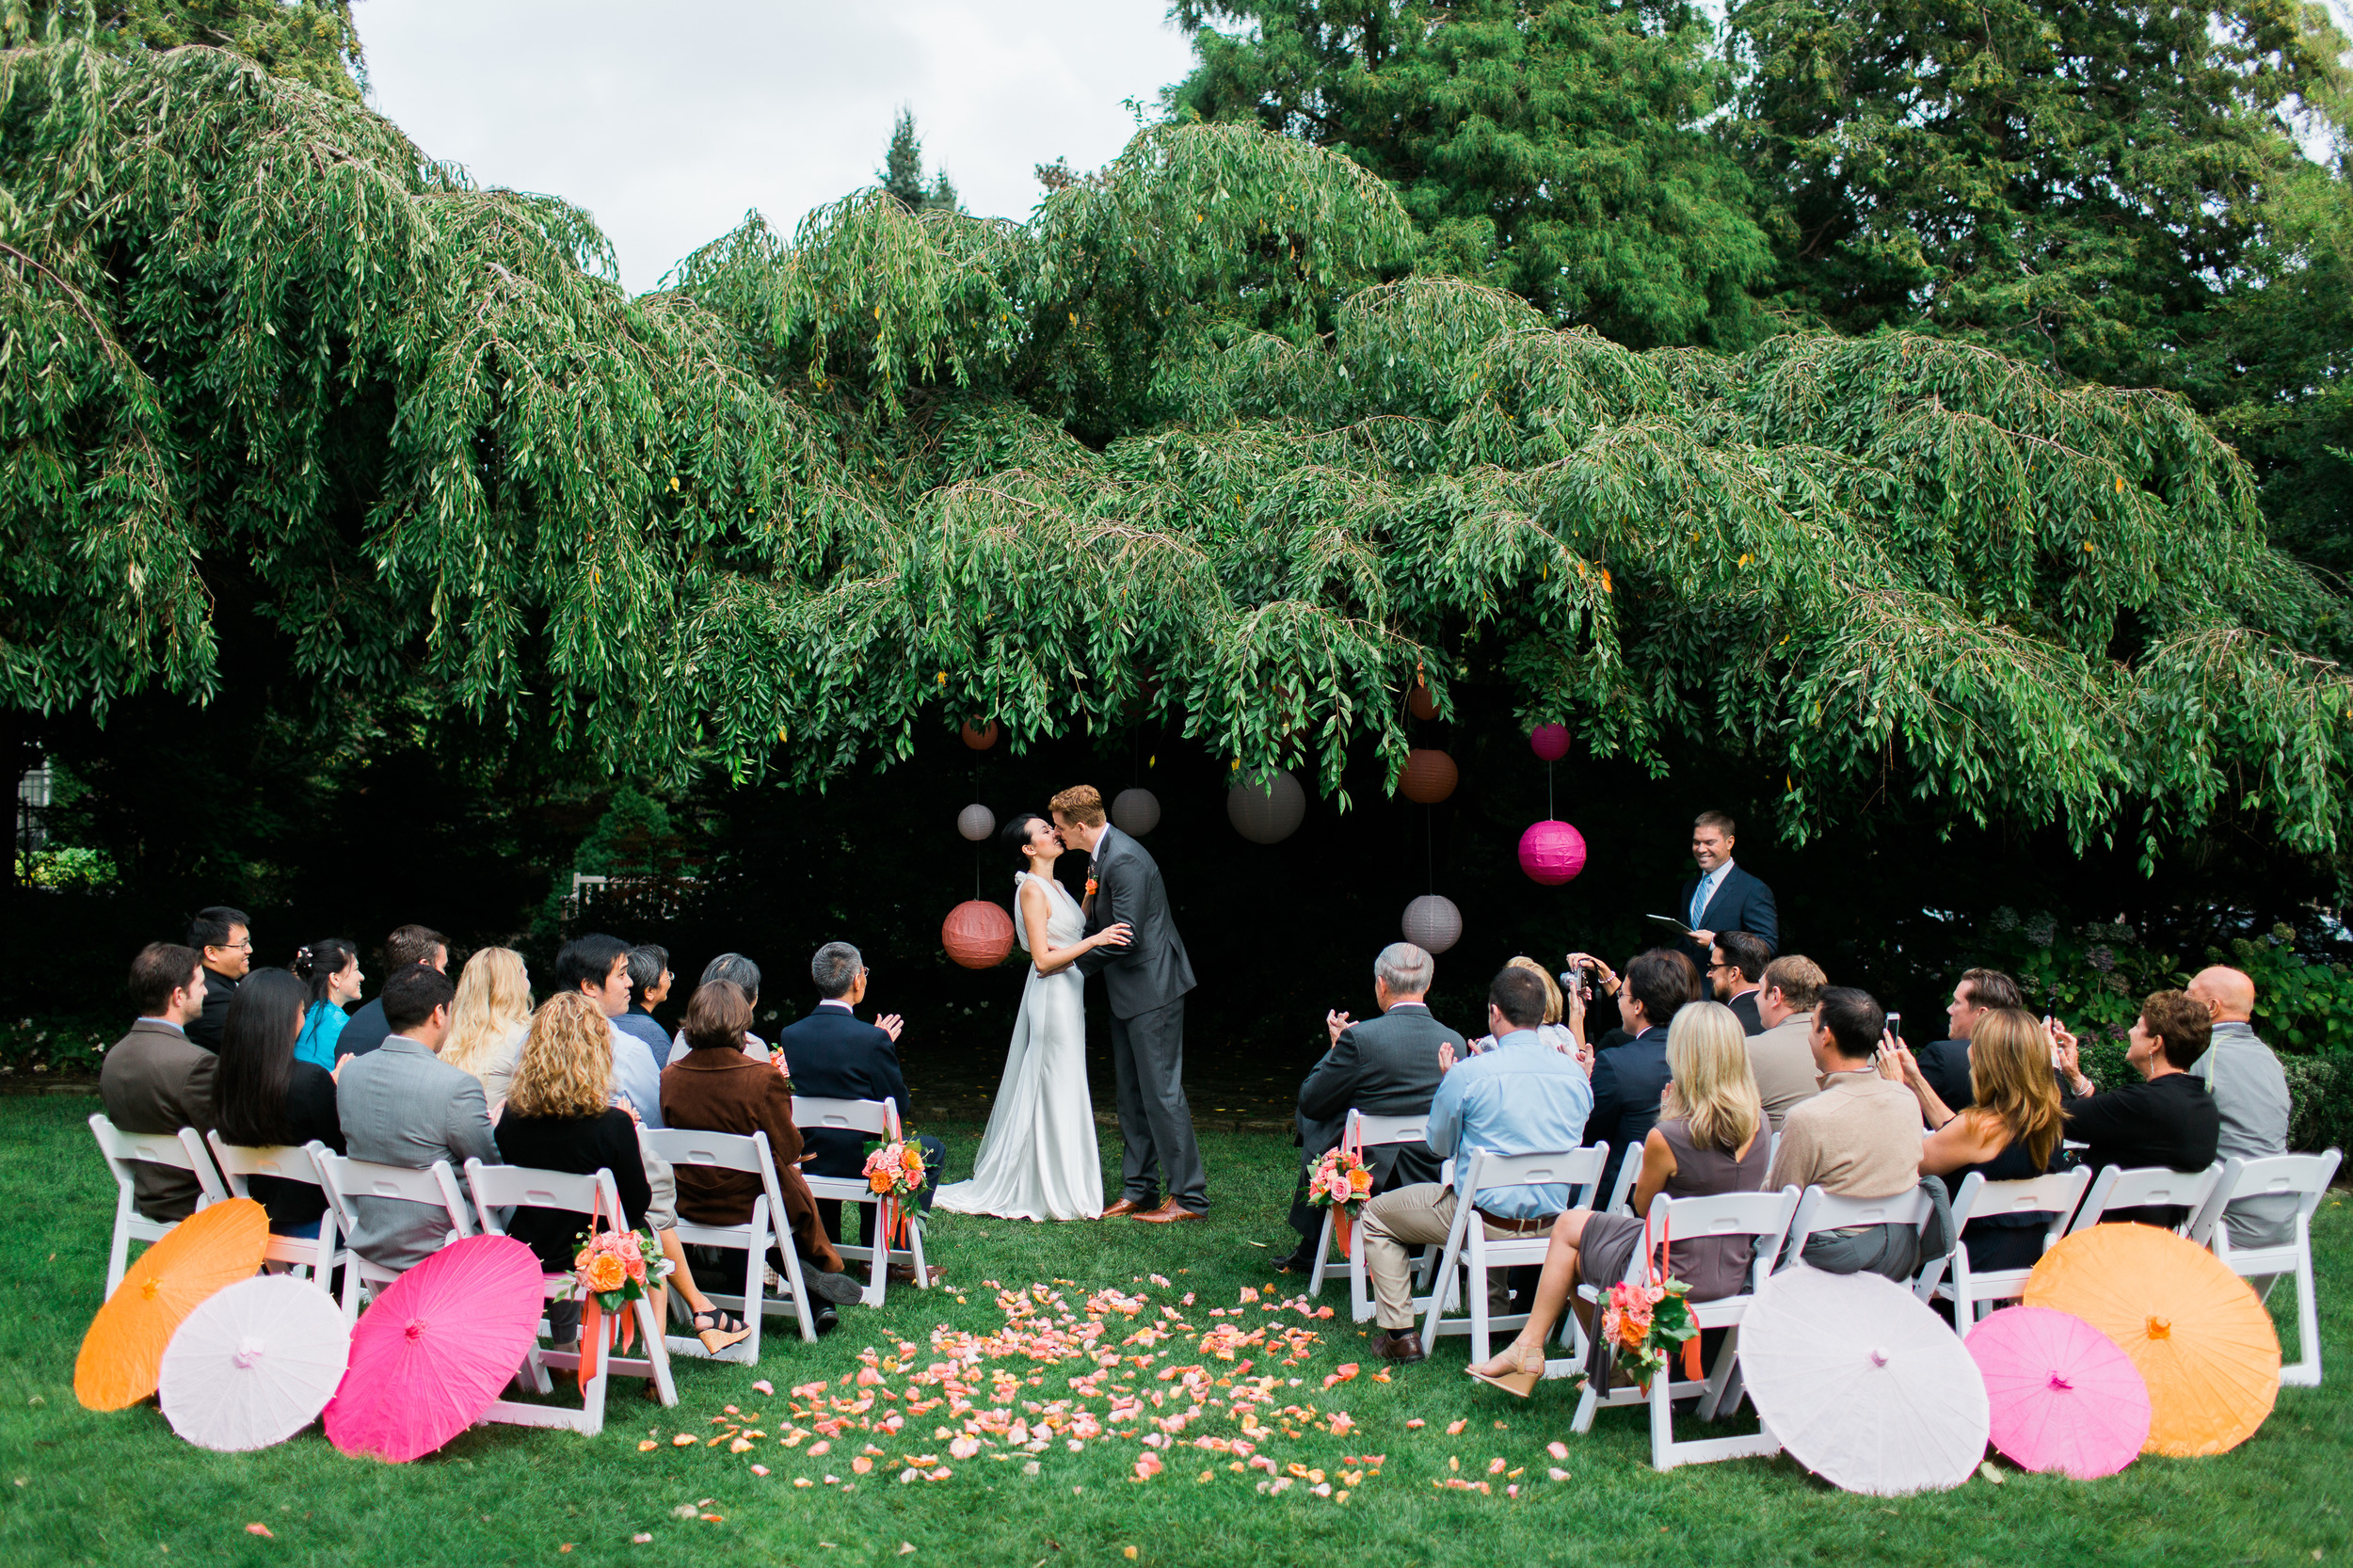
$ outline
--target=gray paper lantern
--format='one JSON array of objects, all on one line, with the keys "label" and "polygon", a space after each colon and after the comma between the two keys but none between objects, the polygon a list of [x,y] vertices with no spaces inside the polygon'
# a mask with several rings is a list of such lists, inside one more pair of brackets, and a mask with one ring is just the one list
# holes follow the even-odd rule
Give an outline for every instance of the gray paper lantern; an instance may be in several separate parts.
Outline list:
[{"label": "gray paper lantern", "polygon": [[992,810],[984,805],[976,803],[964,808],[957,819],[958,832],[968,840],[978,842],[985,840],[995,831],[997,824]]},{"label": "gray paper lantern", "polygon": [[1139,838],[1150,832],[1160,820],[1161,809],[1156,796],[1146,789],[1135,787],[1122,791],[1112,803],[1109,812],[1112,823],[1125,833]]},{"label": "gray paper lantern", "polygon": [[1458,942],[1463,931],[1463,920],[1460,911],[1450,900],[1439,895],[1431,894],[1417,897],[1405,909],[1401,923],[1402,933],[1407,940],[1433,954],[1445,952]]},{"label": "gray paper lantern", "polygon": [[1241,836],[1256,843],[1273,844],[1289,837],[1303,822],[1306,802],[1303,788],[1288,771],[1275,770],[1241,776],[1228,793],[1228,818]]}]

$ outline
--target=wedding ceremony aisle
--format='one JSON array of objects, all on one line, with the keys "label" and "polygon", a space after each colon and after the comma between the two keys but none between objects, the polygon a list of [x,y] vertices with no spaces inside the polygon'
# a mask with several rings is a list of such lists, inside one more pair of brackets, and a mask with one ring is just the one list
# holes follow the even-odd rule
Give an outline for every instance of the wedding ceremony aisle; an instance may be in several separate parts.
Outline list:
[{"label": "wedding ceremony aisle", "polygon": [[[1426,1364],[1385,1369],[1348,1314],[1344,1279],[1304,1302],[1305,1277],[1270,1272],[1297,1155],[1287,1136],[1203,1128],[1213,1210],[1207,1224],[1041,1224],[936,1215],[926,1243],[946,1282],[930,1293],[894,1287],[884,1309],[844,1308],[840,1331],[811,1345],[773,1333],[756,1368],[676,1359],[680,1403],[665,1411],[616,1380],[601,1436],[483,1426],[416,1464],[346,1459],[316,1432],[248,1455],[216,1454],[178,1440],[152,1403],[96,1415],[73,1399],[74,1352],[101,1296],[114,1191],[85,1126],[94,1099],[66,1094],[0,1097],[0,1559],[12,1562],[846,1563],[1402,1563],[2096,1562],[2314,1562],[2353,1551],[2342,1484],[2353,1449],[2353,1398],[2346,1391],[2353,1212],[2332,1192],[2313,1223],[2329,1383],[2286,1390],[2254,1439],[2216,1459],[2141,1458],[2121,1475],[2087,1484],[1993,1464],[1956,1491],[1894,1500],[1834,1492],[1785,1457],[1653,1471],[1641,1411],[1605,1412],[1589,1435],[1573,1434],[1571,1385],[1552,1382],[1525,1402],[1465,1378],[1463,1340],[1444,1339]],[[979,1125],[937,1123],[956,1176],[969,1170]],[[958,1376],[973,1406],[957,1416],[936,1363],[978,1354]]]}]

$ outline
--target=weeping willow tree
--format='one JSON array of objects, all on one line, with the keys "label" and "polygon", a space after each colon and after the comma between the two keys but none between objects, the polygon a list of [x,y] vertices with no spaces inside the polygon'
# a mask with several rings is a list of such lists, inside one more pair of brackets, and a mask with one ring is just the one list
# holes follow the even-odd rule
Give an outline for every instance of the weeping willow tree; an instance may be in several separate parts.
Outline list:
[{"label": "weeping willow tree", "polygon": [[2077,842],[2188,832],[2229,810],[2298,849],[2333,849],[2347,825],[2353,686],[2331,657],[2345,634],[2341,600],[2265,544],[2247,469],[2174,397],[2055,384],[1995,354],[1914,336],[1782,336],[1745,355],[1625,350],[1587,331],[1560,331],[1513,296],[1414,271],[1410,225],[1382,183],[1341,157],[1244,126],[1160,126],[1016,225],[856,194],[781,236],[755,216],[632,300],[587,216],[555,199],[475,187],[360,106],[202,48],[121,61],[70,44],[0,56],[0,700],[20,712],[90,712],[149,687],[204,702],[221,681],[224,595],[325,691],[404,690],[614,772],[819,783],[908,755],[922,729],[989,714],[1016,740],[1167,723],[1238,767],[1298,766],[1334,792],[1351,757],[1402,763],[1408,688],[1504,681],[1524,720],[1566,722],[1598,751],[1653,764],[1686,741],[1761,760],[1784,776],[1784,832],[1796,838],[1890,790],[1959,820],[2064,825]]}]

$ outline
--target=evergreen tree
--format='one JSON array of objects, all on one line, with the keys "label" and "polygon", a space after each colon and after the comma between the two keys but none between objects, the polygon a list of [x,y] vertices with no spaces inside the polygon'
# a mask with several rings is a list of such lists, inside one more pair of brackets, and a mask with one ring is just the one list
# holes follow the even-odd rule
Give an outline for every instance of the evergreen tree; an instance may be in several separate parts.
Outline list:
[{"label": "evergreen tree", "polygon": [[115,54],[198,45],[223,48],[250,57],[270,72],[357,101],[367,84],[362,47],[348,0],[14,0],[0,6],[0,47],[17,47],[64,36],[87,36],[95,46]]},{"label": "evergreen tree", "polygon": [[961,211],[959,200],[948,174],[942,168],[928,185],[923,181],[921,151],[911,111],[903,108],[897,115],[884,167],[876,171],[879,186],[914,212],[929,210]]}]

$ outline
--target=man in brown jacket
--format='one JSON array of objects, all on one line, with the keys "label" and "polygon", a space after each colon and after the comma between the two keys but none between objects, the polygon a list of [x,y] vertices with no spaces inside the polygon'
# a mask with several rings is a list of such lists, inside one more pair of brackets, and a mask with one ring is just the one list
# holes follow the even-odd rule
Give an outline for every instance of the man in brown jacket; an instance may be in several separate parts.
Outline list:
[{"label": "man in brown jacket", "polygon": [[[144,1134],[172,1134],[186,1127],[207,1131],[214,1126],[214,1082],[217,1057],[186,1037],[186,1025],[203,1010],[206,992],[198,952],[188,947],[155,942],[140,952],[130,969],[130,988],[141,1015],[125,1036],[107,1051],[102,1065],[99,1088],[108,1119],[121,1131]],[[178,1222],[195,1211],[200,1189],[191,1173],[141,1161],[133,1163],[134,1205],[143,1217],[156,1222]]]},{"label": "man in brown jacket", "polygon": [[1818,1070],[1810,1045],[1814,1030],[1814,1010],[1828,983],[1825,973],[1808,957],[1792,954],[1773,959],[1762,971],[1756,1004],[1764,1031],[1750,1036],[1746,1043],[1760,1097],[1773,1132],[1780,1133],[1791,1110],[1820,1093]]}]

